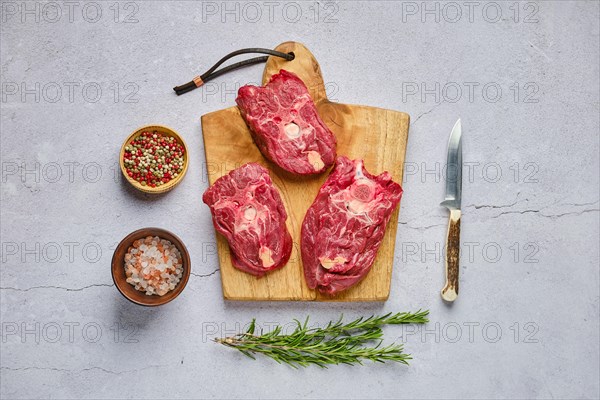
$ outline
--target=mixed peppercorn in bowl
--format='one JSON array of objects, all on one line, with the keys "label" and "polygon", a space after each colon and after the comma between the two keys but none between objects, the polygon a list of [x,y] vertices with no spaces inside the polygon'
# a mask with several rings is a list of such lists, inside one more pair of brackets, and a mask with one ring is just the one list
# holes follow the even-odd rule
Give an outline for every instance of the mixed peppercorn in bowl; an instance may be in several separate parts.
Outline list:
[{"label": "mixed peppercorn in bowl", "polygon": [[127,181],[137,189],[147,193],[161,193],[171,190],[182,180],[187,170],[188,162],[186,145],[180,135],[170,128],[158,125],[150,125],[138,129],[128,137],[121,148],[120,157],[120,164],[122,172]]}]

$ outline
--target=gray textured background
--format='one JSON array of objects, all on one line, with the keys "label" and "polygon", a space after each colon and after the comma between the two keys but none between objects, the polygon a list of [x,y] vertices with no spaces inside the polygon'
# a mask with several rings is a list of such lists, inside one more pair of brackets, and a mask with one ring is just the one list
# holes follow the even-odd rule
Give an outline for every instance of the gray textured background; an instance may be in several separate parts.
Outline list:
[{"label": "gray textured background", "polygon": [[[2,134],[1,398],[428,398],[599,398],[599,3],[579,1],[474,3],[406,2],[277,2],[238,3],[176,1],[128,2],[1,2]],[[411,120],[391,297],[385,304],[233,303],[223,302],[209,211],[199,198],[207,186],[200,115],[232,105],[238,85],[259,80],[263,66],[254,66],[222,77],[202,89],[178,98],[170,89],[191,79],[229,51],[245,47],[273,47],[289,39],[305,43],[319,59],[331,99],[408,112]],[[343,313],[347,316],[430,308],[432,322],[425,327],[388,327],[386,338],[404,343],[414,357],[411,367],[392,365],[295,370],[266,359],[253,361],[210,342],[210,338],[234,332],[255,316],[261,323],[284,323],[309,314],[320,324]],[[191,253],[194,274],[180,298],[165,307],[149,310],[129,303],[113,288],[109,266],[115,244],[130,231],[153,224],[173,231],[183,239]],[[165,196],[153,199],[136,193],[118,176],[118,148],[131,130],[149,123],[166,124],[183,134],[191,150],[190,170],[181,185]],[[446,138],[459,115],[463,121],[464,159],[473,173],[464,180],[461,295],[452,308],[442,304],[438,294],[443,282],[443,245],[448,214],[441,207]]]}]

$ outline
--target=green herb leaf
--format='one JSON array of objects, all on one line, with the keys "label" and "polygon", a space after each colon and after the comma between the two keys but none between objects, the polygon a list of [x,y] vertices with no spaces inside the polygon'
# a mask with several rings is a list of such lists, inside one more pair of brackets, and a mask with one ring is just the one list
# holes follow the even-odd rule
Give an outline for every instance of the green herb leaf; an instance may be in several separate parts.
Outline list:
[{"label": "green herb leaf", "polygon": [[[420,310],[413,313],[406,312],[393,314],[389,313],[382,316],[372,316],[366,319],[362,317],[350,322],[344,323],[342,317],[335,322],[331,321],[323,328],[309,328],[309,321],[308,316],[303,324],[296,319],[296,328],[291,334],[283,335],[280,324],[269,332],[255,335],[256,320],[252,320],[247,331],[231,337],[217,338],[215,341],[226,346],[235,348],[247,356],[254,359],[254,354],[262,354],[278,362],[287,364],[295,368],[316,365],[324,369],[329,365],[346,364],[351,365],[362,364],[363,359],[383,363],[387,361],[406,364],[413,358],[408,354],[404,353],[403,345],[393,343],[387,346],[382,346],[383,340],[383,334],[382,327],[386,325],[407,324],[421,324],[429,322],[427,317],[429,312]],[[365,344],[376,341],[379,343],[369,346]]]}]

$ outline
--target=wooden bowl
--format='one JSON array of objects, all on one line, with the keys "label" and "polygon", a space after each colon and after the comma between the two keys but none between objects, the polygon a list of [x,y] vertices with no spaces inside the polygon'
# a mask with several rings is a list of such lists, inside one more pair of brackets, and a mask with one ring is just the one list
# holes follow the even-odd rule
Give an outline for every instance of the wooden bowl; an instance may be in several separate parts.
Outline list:
[{"label": "wooden bowl", "polygon": [[[182,241],[174,234],[163,229],[151,227],[140,229],[129,234],[119,243],[113,255],[112,262],[112,276],[116,287],[123,296],[134,303],[144,306],[157,306],[165,304],[171,301],[179,295],[185,287],[189,279],[191,266],[189,253]],[[130,284],[126,281],[126,277],[124,265],[124,257],[128,250],[135,240],[141,239],[149,236],[156,236],[168,240],[175,245],[182,255],[183,273],[181,279],[175,288],[162,296],[154,295],[147,295],[143,292],[137,290]]]},{"label": "wooden bowl", "polygon": [[[158,125],[148,125],[138,129],[129,136],[124,142],[120,150],[119,161],[123,175],[128,182],[137,189],[143,192],[156,194],[160,193],[164,193],[172,189],[182,180],[186,173],[188,168],[188,149],[183,139],[179,134],[169,127]],[[155,187],[154,188],[146,185],[143,185],[139,182],[128,176],[124,163],[124,158],[125,148],[127,145],[144,131],[157,131],[163,134],[174,138],[182,145],[185,150],[183,168],[181,173],[175,178],[163,185]]]}]

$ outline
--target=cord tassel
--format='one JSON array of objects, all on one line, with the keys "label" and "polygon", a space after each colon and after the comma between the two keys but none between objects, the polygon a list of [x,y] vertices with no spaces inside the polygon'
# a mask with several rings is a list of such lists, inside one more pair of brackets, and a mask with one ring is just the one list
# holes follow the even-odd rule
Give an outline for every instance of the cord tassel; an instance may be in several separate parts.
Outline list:
[{"label": "cord tassel", "polygon": [[174,87],[173,89],[178,96],[193,90],[207,82],[221,75],[233,70],[246,66],[265,62],[268,60],[268,56],[257,57],[235,63],[218,70],[216,69],[229,59],[238,55],[252,53],[260,53],[283,58],[289,61],[293,60],[295,57],[293,53],[284,53],[273,50],[261,48],[248,48],[235,51],[227,55],[220,60],[207,71],[203,74],[195,77],[192,81],[182,85]]}]

